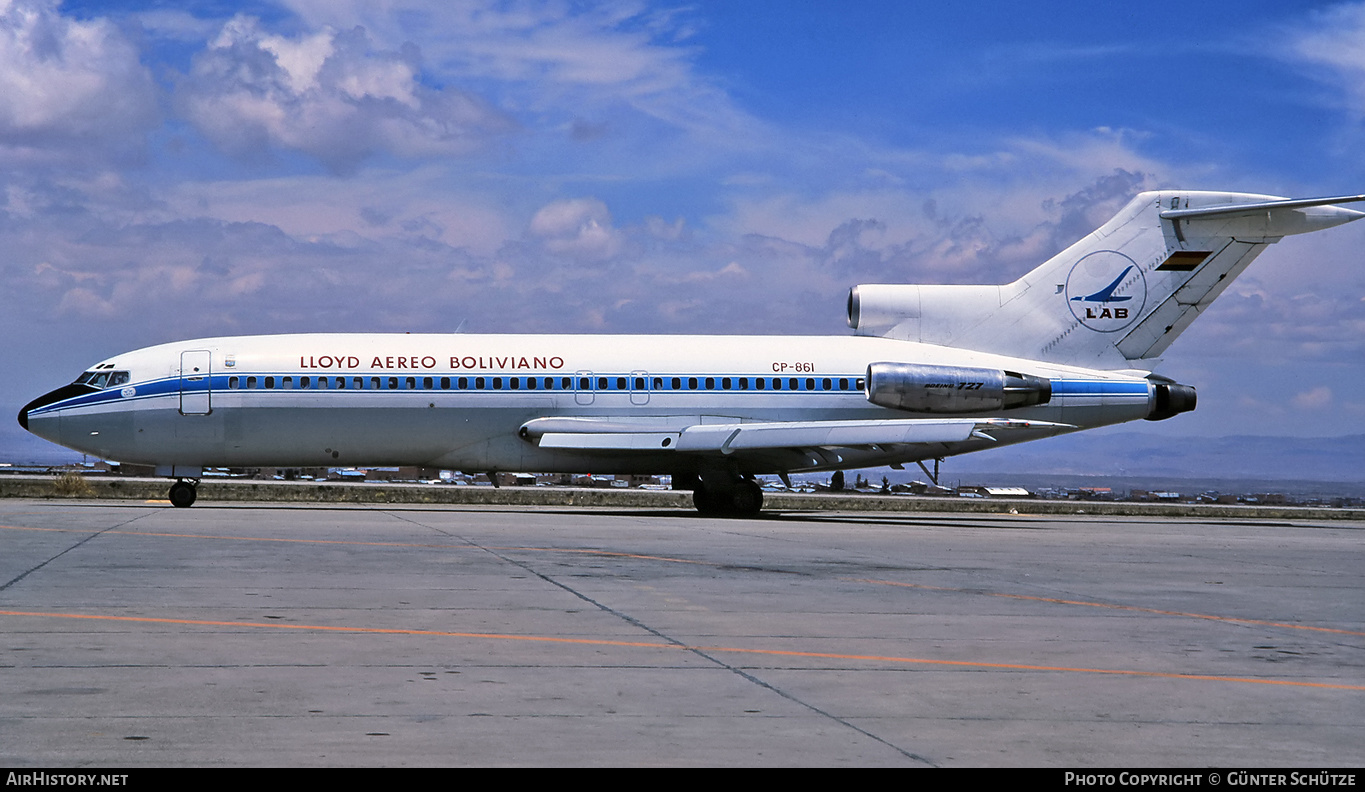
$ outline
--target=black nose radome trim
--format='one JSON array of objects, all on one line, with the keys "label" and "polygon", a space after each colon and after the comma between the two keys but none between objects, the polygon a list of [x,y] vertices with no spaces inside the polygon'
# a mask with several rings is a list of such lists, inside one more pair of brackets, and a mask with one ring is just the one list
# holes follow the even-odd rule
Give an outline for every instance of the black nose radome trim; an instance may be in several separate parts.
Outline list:
[{"label": "black nose radome trim", "polygon": [[37,398],[27,404],[19,411],[18,422],[26,431],[29,427],[28,420],[28,412],[77,396],[83,395],[97,391],[98,389],[88,385],[77,383],[71,383]]}]

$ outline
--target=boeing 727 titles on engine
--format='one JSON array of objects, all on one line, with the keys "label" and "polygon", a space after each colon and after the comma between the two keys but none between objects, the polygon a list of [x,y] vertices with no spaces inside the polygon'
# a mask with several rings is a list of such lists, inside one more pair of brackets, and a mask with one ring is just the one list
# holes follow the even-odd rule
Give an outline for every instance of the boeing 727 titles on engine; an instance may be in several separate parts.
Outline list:
[{"label": "boeing 727 titles on engine", "polygon": [[208,338],[150,347],[111,357],[20,410],[19,424],[45,439],[106,459],[151,465],[171,479],[170,502],[189,507],[205,467],[412,465],[490,472],[669,473],[703,513],[753,515],[763,503],[755,475],[901,465],[1139,419],[1163,420],[1195,408],[1196,389],[1153,373],[1143,363],[1158,356],[1268,246],[1285,236],[1333,227],[1365,215],[1338,205],[1365,200],[1365,195],[1296,200],[1242,193],[1162,191],[1141,193],[1105,225],[1013,283],[1002,285],[858,285],[847,297],[851,337],[806,337],[313,334]]}]

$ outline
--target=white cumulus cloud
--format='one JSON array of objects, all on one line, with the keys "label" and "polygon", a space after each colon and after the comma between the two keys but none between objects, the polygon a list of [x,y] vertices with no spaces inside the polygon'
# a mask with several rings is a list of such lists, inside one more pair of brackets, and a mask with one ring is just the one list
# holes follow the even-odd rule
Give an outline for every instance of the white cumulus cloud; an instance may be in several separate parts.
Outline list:
[{"label": "white cumulus cloud", "polygon": [[548,251],[582,260],[598,261],[614,257],[621,249],[622,237],[612,226],[612,220],[605,203],[593,198],[580,198],[553,202],[539,210],[532,219],[529,226],[530,234],[538,238]]},{"label": "white cumulus cloud", "polygon": [[113,24],[104,19],[77,20],[62,15],[53,0],[0,0],[0,153],[11,161],[82,161],[104,154],[133,154],[142,148],[145,133],[158,121],[155,87],[146,68],[141,65],[138,52]]},{"label": "white cumulus cloud", "polygon": [[1321,409],[1330,405],[1334,395],[1328,386],[1322,386],[1297,394],[1292,400],[1295,407],[1302,409]]},{"label": "white cumulus cloud", "polygon": [[265,32],[255,18],[239,16],[230,20],[197,58],[177,94],[184,113],[207,138],[236,156],[258,156],[275,148],[300,151],[315,157],[337,172],[352,172],[364,158],[382,152],[413,158],[465,154],[479,147],[490,137],[511,130],[511,120],[477,97],[450,87],[434,88],[423,83],[420,51],[410,43],[396,51],[377,49],[363,27],[339,32],[329,27],[294,38]]}]

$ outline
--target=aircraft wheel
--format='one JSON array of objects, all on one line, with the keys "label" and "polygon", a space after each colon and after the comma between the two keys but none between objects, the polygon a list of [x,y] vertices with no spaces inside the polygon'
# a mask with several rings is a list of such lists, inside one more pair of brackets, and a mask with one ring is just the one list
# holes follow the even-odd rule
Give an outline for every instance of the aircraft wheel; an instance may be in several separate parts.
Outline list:
[{"label": "aircraft wheel", "polygon": [[192,484],[182,481],[178,481],[171,486],[169,493],[169,499],[174,506],[183,508],[191,506],[195,502],[197,495],[196,487]]},{"label": "aircraft wheel", "polygon": [[719,516],[726,511],[725,499],[717,496],[725,493],[717,493],[711,489],[698,485],[693,491],[693,503],[699,513],[709,516]]},{"label": "aircraft wheel", "polygon": [[731,511],[736,516],[755,516],[761,511],[763,500],[762,488],[755,481],[747,480],[740,483],[733,491],[730,498]]},{"label": "aircraft wheel", "polygon": [[692,492],[694,505],[701,514],[711,516],[746,517],[758,514],[762,506],[763,497],[761,488],[755,481],[742,481],[731,487],[719,488],[710,488],[700,486]]}]

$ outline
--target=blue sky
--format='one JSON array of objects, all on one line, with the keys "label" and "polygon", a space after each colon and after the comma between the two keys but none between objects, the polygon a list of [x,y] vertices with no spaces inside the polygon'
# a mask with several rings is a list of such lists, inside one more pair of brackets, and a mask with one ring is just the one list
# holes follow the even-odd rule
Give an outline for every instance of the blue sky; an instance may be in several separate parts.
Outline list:
[{"label": "blue sky", "polygon": [[[1176,8],[1063,3],[746,2],[652,3],[385,2],[121,3],[0,0],[0,326],[6,337],[0,399],[10,412],[101,358],[134,347],[215,334],[321,331],[474,332],[844,333],[843,297],[855,282],[1008,282],[1089,231],[1143,188],[1230,189],[1300,197],[1365,192],[1365,3],[1203,2]],[[1170,351],[1158,371],[1200,387],[1200,410],[1145,430],[1172,435],[1327,435],[1365,432],[1365,226],[1361,223],[1273,246]],[[34,448],[15,425],[0,432],[0,456],[23,456]]]}]

